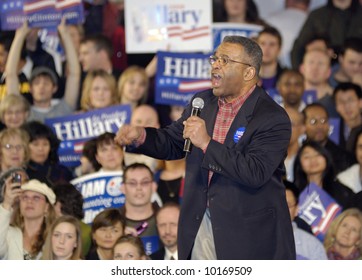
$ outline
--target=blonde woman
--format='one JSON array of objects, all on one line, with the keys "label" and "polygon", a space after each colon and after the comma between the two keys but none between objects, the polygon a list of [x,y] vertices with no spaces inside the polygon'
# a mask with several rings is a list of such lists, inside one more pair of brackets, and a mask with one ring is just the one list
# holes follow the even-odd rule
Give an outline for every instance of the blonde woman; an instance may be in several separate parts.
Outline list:
[{"label": "blonde woman", "polygon": [[37,180],[31,180],[24,184],[19,188],[17,183],[12,183],[11,178],[7,178],[5,182],[4,195],[4,199],[0,207],[0,259],[7,260],[29,260],[40,259],[48,228],[51,225],[55,218],[54,204],[56,200],[54,192],[45,184]]},{"label": "blonde woman", "polygon": [[81,110],[85,112],[96,109],[100,109],[119,104],[119,99],[116,92],[116,81],[112,74],[110,74],[103,70],[99,69],[88,72],[88,73],[83,83],[83,87],[81,99]]},{"label": "blonde woman", "polygon": [[135,66],[130,66],[123,72],[118,81],[118,94],[121,104],[130,104],[133,109],[141,104],[145,104],[148,98],[149,80],[145,69],[139,66],[133,65]]},{"label": "blonde woman", "polygon": [[361,260],[362,258],[362,212],[356,208],[351,208],[344,211],[338,216],[334,219],[329,228],[324,241],[324,246],[327,253],[328,259],[333,260]]},{"label": "blonde woman", "polygon": [[64,215],[57,218],[51,227],[46,239],[43,251],[42,258],[44,260],[80,260],[82,251],[81,233],[81,229],[79,220],[72,216],[68,215]]},{"label": "blonde woman", "polygon": [[6,128],[18,128],[22,126],[26,122],[29,115],[30,107],[29,103],[23,96],[19,95],[10,94],[5,96],[2,100],[0,104],[0,121],[4,124]]}]

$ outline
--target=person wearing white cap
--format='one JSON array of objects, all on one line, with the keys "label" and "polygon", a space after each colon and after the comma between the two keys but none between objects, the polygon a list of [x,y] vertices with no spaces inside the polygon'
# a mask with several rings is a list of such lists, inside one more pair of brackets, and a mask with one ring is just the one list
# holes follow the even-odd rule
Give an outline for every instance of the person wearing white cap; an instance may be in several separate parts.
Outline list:
[{"label": "person wearing white cap", "polygon": [[41,256],[41,252],[46,236],[47,228],[51,225],[55,218],[54,204],[56,200],[56,196],[50,187],[43,183],[34,179],[22,184],[20,188],[17,183],[12,183],[11,178],[5,179],[5,185],[2,204],[0,206],[0,259],[7,260],[18,260],[39,259]]}]

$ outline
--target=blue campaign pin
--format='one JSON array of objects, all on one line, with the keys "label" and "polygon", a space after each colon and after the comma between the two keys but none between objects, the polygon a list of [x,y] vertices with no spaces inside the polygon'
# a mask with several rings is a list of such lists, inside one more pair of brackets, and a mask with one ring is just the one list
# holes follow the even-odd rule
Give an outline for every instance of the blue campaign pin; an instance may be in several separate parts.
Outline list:
[{"label": "blue campaign pin", "polygon": [[237,129],[235,133],[233,138],[235,143],[239,143],[238,142],[243,135],[245,131],[245,127],[241,127]]}]

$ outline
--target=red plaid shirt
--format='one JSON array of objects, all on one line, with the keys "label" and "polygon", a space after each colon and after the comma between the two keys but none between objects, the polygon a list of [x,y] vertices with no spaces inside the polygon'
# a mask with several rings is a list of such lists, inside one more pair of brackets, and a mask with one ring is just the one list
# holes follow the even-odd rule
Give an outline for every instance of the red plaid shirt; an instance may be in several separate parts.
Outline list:
[{"label": "red plaid shirt", "polygon": [[[256,86],[253,86],[246,94],[241,96],[234,100],[230,103],[227,103],[224,98],[219,98],[218,101],[219,110],[217,115],[214,129],[212,139],[222,144],[224,143],[226,136],[235,117],[238,112],[246,100],[254,90]],[[209,175],[208,182],[210,183],[211,178],[214,172],[209,171]]]}]

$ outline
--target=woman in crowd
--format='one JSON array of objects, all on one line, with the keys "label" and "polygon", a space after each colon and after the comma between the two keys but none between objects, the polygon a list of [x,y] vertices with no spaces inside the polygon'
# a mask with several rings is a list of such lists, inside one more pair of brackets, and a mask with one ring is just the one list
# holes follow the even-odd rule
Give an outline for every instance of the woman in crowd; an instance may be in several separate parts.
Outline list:
[{"label": "woman in crowd", "polygon": [[124,153],[122,147],[114,141],[115,134],[110,132],[106,132],[96,137],[96,150],[95,157],[97,161],[101,167],[99,170],[100,172],[109,171],[116,171],[123,172],[124,163],[123,158],[124,160]]},{"label": "woman in crowd", "polygon": [[73,179],[72,172],[65,166],[59,163],[58,150],[60,144],[59,140],[50,128],[46,125],[36,121],[32,121],[23,126],[30,136],[29,148],[30,154],[30,159],[28,163],[26,171],[30,179],[37,179],[41,181],[46,182],[52,185],[59,182],[68,182]]},{"label": "woman in crowd", "polygon": [[0,163],[1,173],[5,172],[12,168],[24,168],[28,162],[29,156],[29,150],[28,146],[29,142],[29,136],[25,130],[18,128],[8,128],[1,131],[0,136]]},{"label": "woman in crowd", "polygon": [[139,66],[130,66],[123,72],[118,81],[118,94],[121,104],[130,104],[133,109],[141,104],[145,104],[148,98],[149,80],[145,69]]},{"label": "woman in crowd", "polygon": [[29,115],[30,105],[28,101],[21,95],[9,94],[4,97],[1,101],[0,106],[0,119],[3,125],[7,128],[20,128],[26,121]]},{"label": "woman in crowd", "polygon": [[113,259],[116,260],[146,260],[147,258],[142,240],[138,237],[130,235],[125,235],[118,239],[114,247],[114,255]]},{"label": "woman in crowd", "polygon": [[36,180],[31,180],[20,186],[16,183],[12,183],[11,178],[7,178],[5,183],[4,196],[3,202],[0,206],[0,259],[11,260],[31,260],[40,258],[42,250],[49,227],[53,222],[55,218],[54,204],[56,199],[54,192],[47,185]]},{"label": "woman in crowd", "polygon": [[119,104],[119,99],[116,92],[116,81],[112,74],[107,73],[105,70],[93,70],[88,73],[83,83],[83,87],[81,99],[81,109],[85,112],[96,109],[102,109],[110,106]]},{"label": "woman in crowd", "polygon": [[75,186],[69,183],[58,183],[53,186],[53,190],[56,196],[56,202],[54,208],[55,208],[56,216],[60,217],[64,215],[71,216],[75,217],[79,221],[81,229],[82,253],[83,258],[87,255],[90,249],[91,245],[91,227],[83,222],[84,214],[83,206],[84,200],[82,195],[75,187]]},{"label": "woman in crowd", "polygon": [[113,259],[113,249],[116,242],[124,233],[125,225],[125,218],[118,209],[112,208],[108,208],[99,213],[94,219],[92,225],[92,231],[93,247],[89,253],[86,257],[87,260],[109,260]]},{"label": "woman in crowd", "polygon": [[57,218],[52,225],[48,234],[47,235],[42,255],[43,260],[81,260],[81,230],[79,220],[72,216],[65,215]]},{"label": "woman in crowd", "polygon": [[297,153],[294,165],[294,182],[298,188],[302,191],[310,184],[313,183],[320,187],[336,200],[342,207],[344,209],[351,207],[354,197],[354,193],[348,188],[335,179],[335,174],[332,160],[328,151],[318,143],[313,141],[305,141]]},{"label": "woman in crowd", "polygon": [[334,219],[329,228],[324,241],[324,245],[327,253],[328,259],[333,260],[361,260],[362,258],[362,212],[355,208],[351,208],[344,211],[338,216]]}]

